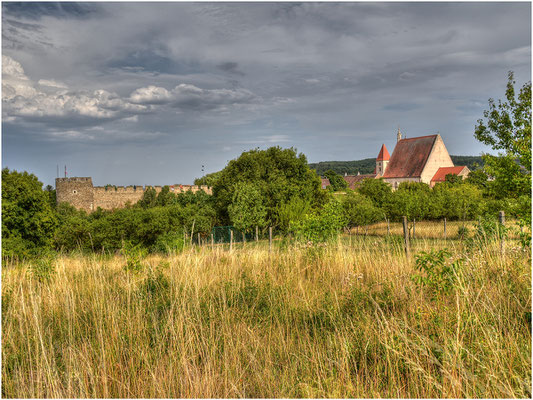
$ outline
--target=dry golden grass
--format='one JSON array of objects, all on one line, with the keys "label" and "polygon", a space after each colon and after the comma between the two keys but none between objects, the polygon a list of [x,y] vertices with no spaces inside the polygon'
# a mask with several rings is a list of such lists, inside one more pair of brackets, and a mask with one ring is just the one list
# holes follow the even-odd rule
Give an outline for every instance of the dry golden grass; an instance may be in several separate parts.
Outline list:
[{"label": "dry golden grass", "polygon": [[[409,279],[414,272],[414,260],[406,260],[396,239],[354,237],[324,248],[303,248],[284,243],[269,254],[268,245],[251,243],[230,253],[222,246],[190,249],[168,257],[150,256],[143,271],[135,273],[124,271],[125,259],[119,256],[61,256],[56,262],[56,271],[51,280],[39,282],[28,265],[10,265],[2,269],[2,393],[4,397],[527,397],[531,396],[531,284],[530,256],[509,244],[503,257],[496,246],[470,252],[452,292],[435,296]],[[444,241],[414,241],[413,252],[443,247]],[[447,245],[456,255],[463,251],[459,244],[448,240]]]},{"label": "dry golden grass", "polygon": [[[444,221],[415,221],[414,233],[416,237],[420,238],[435,239],[457,239],[459,236],[459,230],[464,226],[468,232],[466,237],[471,237],[476,229],[477,221],[447,221],[446,226],[446,235],[444,231]],[[389,233],[393,235],[403,235],[403,226],[401,222],[390,222],[387,226],[387,222],[383,221],[365,227],[353,228],[352,233],[363,235],[362,234],[385,236]],[[518,239],[521,228],[516,220],[508,220],[505,225],[509,228],[507,234],[510,239]],[[410,236],[413,236],[413,221],[409,221]]]}]

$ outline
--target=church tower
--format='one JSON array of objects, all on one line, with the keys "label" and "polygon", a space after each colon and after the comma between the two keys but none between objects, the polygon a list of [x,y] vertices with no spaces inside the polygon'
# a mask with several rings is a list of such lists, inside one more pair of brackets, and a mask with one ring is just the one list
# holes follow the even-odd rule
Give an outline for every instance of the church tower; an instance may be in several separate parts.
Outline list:
[{"label": "church tower", "polygon": [[400,129],[398,126],[397,138],[397,142],[398,142],[402,139],[402,135],[400,131]]},{"label": "church tower", "polygon": [[376,173],[378,176],[382,176],[385,172],[386,169],[389,162],[390,156],[388,151],[385,145],[383,144],[376,160]]}]

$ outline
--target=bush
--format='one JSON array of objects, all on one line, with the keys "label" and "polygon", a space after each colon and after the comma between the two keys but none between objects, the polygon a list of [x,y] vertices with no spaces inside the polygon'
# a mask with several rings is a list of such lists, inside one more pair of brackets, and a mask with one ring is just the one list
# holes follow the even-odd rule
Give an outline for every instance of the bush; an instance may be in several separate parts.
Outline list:
[{"label": "bush", "polygon": [[300,223],[297,229],[297,233],[300,240],[309,241],[313,243],[321,243],[329,241],[337,237],[340,231],[346,224],[346,219],[344,215],[344,211],[341,203],[335,200],[331,200],[320,212],[309,215]]},{"label": "bush", "polygon": [[462,268],[464,259],[453,259],[450,252],[444,248],[443,250],[424,252],[415,255],[416,263],[416,269],[422,274],[414,274],[411,278],[417,285],[427,287],[434,296],[441,294],[446,294],[452,291],[456,282],[457,276],[457,272]]}]

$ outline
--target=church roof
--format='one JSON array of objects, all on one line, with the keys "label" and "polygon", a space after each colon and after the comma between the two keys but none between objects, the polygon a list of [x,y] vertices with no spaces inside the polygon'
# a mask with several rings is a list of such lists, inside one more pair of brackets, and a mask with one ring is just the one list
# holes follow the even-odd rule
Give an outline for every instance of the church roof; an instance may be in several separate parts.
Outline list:
[{"label": "church roof", "polygon": [[321,187],[322,189],[326,189],[327,186],[330,186],[330,182],[328,178],[320,178],[321,180]]},{"label": "church roof", "polygon": [[446,175],[451,174],[459,175],[466,167],[464,166],[457,166],[453,167],[443,167],[439,168],[431,180],[431,182],[444,182],[445,180]]},{"label": "church roof", "polygon": [[377,161],[386,161],[390,159],[390,155],[385,145],[383,144],[376,160]]},{"label": "church roof", "polygon": [[347,183],[349,188],[353,190],[355,189],[356,184],[360,183],[363,179],[374,179],[376,176],[375,172],[374,174],[351,175],[344,176],[343,178]]},{"label": "church roof", "polygon": [[420,177],[435,143],[437,139],[438,135],[429,135],[420,137],[404,139],[398,141],[382,178],[401,178]]}]

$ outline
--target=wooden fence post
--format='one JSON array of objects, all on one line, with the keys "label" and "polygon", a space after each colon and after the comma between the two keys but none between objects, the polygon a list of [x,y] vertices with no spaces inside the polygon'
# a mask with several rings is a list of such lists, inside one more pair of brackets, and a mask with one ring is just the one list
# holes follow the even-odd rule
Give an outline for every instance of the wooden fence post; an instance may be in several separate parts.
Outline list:
[{"label": "wooden fence post", "polygon": [[403,224],[404,240],[404,244],[406,256],[408,259],[409,255],[409,234],[407,218],[406,216],[403,216]]},{"label": "wooden fence post", "polygon": [[500,250],[503,257],[505,250],[505,242],[504,231],[503,233],[505,226],[505,215],[504,211],[500,211],[499,214],[499,222],[501,226],[501,229],[499,226],[500,238]]},{"label": "wooden fence post", "polygon": [[270,225],[269,230],[269,253],[272,249],[272,228]]},{"label": "wooden fence post", "polygon": [[416,231],[416,219],[413,219],[413,239],[415,239]]},{"label": "wooden fence post", "polygon": [[243,244],[243,248],[245,244],[245,233],[243,230],[242,234]]},{"label": "wooden fence post", "polygon": [[233,230],[230,229],[230,252],[232,251],[233,237]]},{"label": "wooden fence post", "polygon": [[258,242],[258,227],[256,224],[255,237],[255,241]]},{"label": "wooden fence post", "polygon": [[214,235],[215,234],[211,233],[211,245],[213,251],[214,249]]},{"label": "wooden fence post", "polygon": [[200,232],[199,231],[197,235],[198,241],[198,246],[202,245],[201,244]]},{"label": "wooden fence post", "polygon": [[387,235],[390,235],[390,222],[388,218],[386,218],[387,226]]},{"label": "wooden fence post", "polygon": [[445,216],[444,219],[444,238],[446,242],[447,236],[447,232],[446,225],[447,221]]}]

